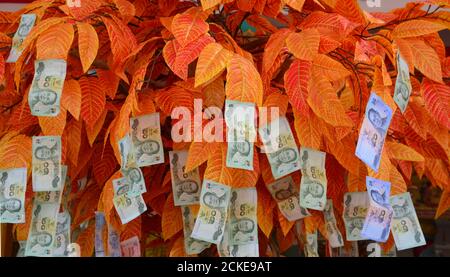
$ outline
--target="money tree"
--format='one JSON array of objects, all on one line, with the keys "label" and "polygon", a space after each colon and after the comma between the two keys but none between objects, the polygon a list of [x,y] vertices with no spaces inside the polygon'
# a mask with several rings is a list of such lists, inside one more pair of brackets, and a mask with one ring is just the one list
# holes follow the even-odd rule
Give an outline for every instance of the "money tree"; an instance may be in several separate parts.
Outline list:
[{"label": "money tree", "polygon": [[[147,256],[186,256],[185,242],[189,237],[183,217],[188,212],[198,213],[198,204],[187,211],[174,200],[176,179],[170,173],[175,165],[184,173],[195,172],[199,179],[230,188],[256,188],[257,254],[261,256],[278,256],[296,243],[303,250],[309,235],[317,231],[331,242],[327,221],[331,217],[337,230],[345,239],[344,194],[351,192],[365,192],[367,176],[390,183],[390,196],[406,193],[414,175],[426,179],[443,191],[436,218],[450,207],[449,148],[450,59],[439,33],[450,27],[449,2],[444,0],[413,1],[402,8],[383,13],[363,11],[356,0],[202,0],[198,1],[156,0],[42,0],[32,2],[17,12],[0,12],[0,170],[26,168],[26,176],[7,182],[25,182],[24,222],[14,224],[12,237],[18,241],[29,241],[29,232],[34,232],[32,219],[37,213],[32,205],[42,197],[42,188],[63,187],[61,211],[67,211],[71,217],[69,242],[78,243],[82,256],[93,256],[99,241],[106,255],[112,255],[111,229],[121,242],[137,236]],[[291,131],[297,154],[300,147],[320,151],[326,186],[321,192],[333,204],[332,209],[307,209],[307,216],[300,219],[287,217],[279,198],[273,196],[269,186],[287,176],[273,176],[275,164],[263,150],[265,142],[257,132],[255,144],[235,146],[252,165],[248,168],[229,167],[229,143],[226,139],[226,100],[253,105],[257,113],[265,108],[278,108],[279,114],[266,120],[286,120],[285,130]],[[377,120],[368,115],[370,97],[376,97],[392,112],[383,137],[371,137],[374,146],[381,140],[376,169],[356,153],[359,136],[365,135],[364,119]],[[140,175],[145,179],[138,213],[125,223],[117,206],[117,179]],[[125,139],[129,133],[134,156],[159,152],[158,160],[126,165]],[[174,140],[173,128],[187,120],[175,115],[181,107],[185,116],[199,119],[198,124],[183,125],[185,141]],[[304,187],[301,167],[287,175],[297,193]],[[138,145],[133,132],[139,128],[145,137],[157,136],[160,142]],[[217,247],[207,245],[199,256],[218,256]],[[100,213],[104,214],[105,228],[96,233],[96,216]],[[382,247],[389,250],[394,244],[392,233]],[[258,129],[263,122],[260,112],[252,128]],[[43,137],[56,138],[54,146],[49,146]],[[215,132],[216,140],[207,140],[204,134]],[[15,205],[2,203],[2,214]],[[168,152],[183,150],[188,154],[174,156]],[[186,191],[199,189],[192,183],[185,185]],[[58,172],[53,179],[45,177],[48,171]],[[211,203],[220,205],[223,198],[211,199]],[[300,164],[309,162],[308,158],[297,157]],[[290,160],[294,154],[286,153],[281,159]],[[66,165],[66,185],[61,184]],[[151,120],[138,120],[151,114]],[[388,115],[377,115],[382,122]],[[0,185],[7,183],[6,174]],[[298,195],[293,194],[298,208]]]}]

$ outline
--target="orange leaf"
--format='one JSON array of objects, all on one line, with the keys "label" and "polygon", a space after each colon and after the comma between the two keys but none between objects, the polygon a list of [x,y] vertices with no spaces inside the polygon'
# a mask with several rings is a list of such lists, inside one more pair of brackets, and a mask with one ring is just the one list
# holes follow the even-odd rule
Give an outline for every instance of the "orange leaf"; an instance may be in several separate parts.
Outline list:
[{"label": "orange leaf", "polygon": [[321,143],[321,137],[322,137],[320,129],[318,127],[317,123],[314,122],[315,115],[311,113],[309,115],[302,114],[294,111],[294,117],[295,119],[294,124],[297,135],[299,141],[302,146],[309,147],[315,149],[320,149]]},{"label": "orange leaf", "polygon": [[215,143],[201,142],[195,142],[195,141],[190,144],[188,156],[186,164],[186,171],[190,172],[205,162],[209,159],[209,155],[215,147],[219,146],[219,145]]},{"label": "orange leaf", "polygon": [[102,0],[78,0],[80,4],[81,5],[73,5],[70,7],[68,7],[70,14],[74,16],[75,18],[79,20],[92,14],[96,12],[101,6],[105,2]]},{"label": "orange leaf", "polygon": [[419,19],[414,19],[416,20],[411,20],[403,22],[396,26],[392,33],[393,37],[397,38],[416,37],[433,33],[436,33],[446,28],[445,26],[438,23]]},{"label": "orange leaf", "polygon": [[349,20],[356,23],[361,24],[366,24],[367,20],[360,5],[359,1],[355,0],[337,0],[334,7],[334,11],[339,14],[345,17]]},{"label": "orange leaf", "polygon": [[251,102],[256,103],[257,106],[261,106],[263,98],[263,87],[261,78],[255,66],[250,61],[239,55],[235,54],[227,65],[226,93],[228,100],[235,100],[243,102]]},{"label": "orange leaf", "polygon": [[171,238],[176,234],[183,229],[182,215],[179,207],[174,206],[173,194],[171,193],[168,197],[165,203],[163,212],[162,217],[161,226],[162,224],[162,235],[165,241]]},{"label": "orange leaf", "polygon": [[284,80],[286,92],[289,98],[289,101],[293,107],[303,114],[307,114],[309,109],[307,104],[308,90],[308,85],[311,75],[312,63],[307,61],[299,60],[295,60],[286,72],[284,76]]},{"label": "orange leaf", "polygon": [[16,132],[9,132],[0,139],[0,168],[19,168],[24,167],[31,168],[31,138],[27,136],[15,133]]},{"label": "orange leaf", "polygon": [[285,0],[284,2],[291,7],[299,12],[301,12],[304,4],[305,2],[305,0]]},{"label": "orange leaf", "polygon": [[39,117],[39,124],[44,135],[49,136],[61,136],[63,133],[66,123],[67,114],[67,110],[62,106],[58,115],[54,117]]},{"label": "orange leaf", "polygon": [[201,3],[203,10],[207,10],[221,3],[221,0],[201,0]]},{"label": "orange leaf", "polygon": [[273,228],[273,212],[276,205],[267,189],[263,186],[265,185],[261,183],[262,184],[257,186],[258,194],[257,213],[258,225],[267,238],[269,238]]},{"label": "orange leaf", "polygon": [[413,149],[403,144],[394,142],[386,142],[386,146],[388,151],[389,157],[392,159],[400,160],[411,161],[419,162],[424,161],[424,157]]},{"label": "orange leaf", "polygon": [[442,71],[440,61],[436,51],[422,40],[414,39],[406,39],[410,43],[412,54],[414,57],[415,67],[428,78],[439,83],[442,83]]},{"label": "orange leaf", "polygon": [[356,146],[354,142],[350,137],[346,137],[340,141],[336,142],[335,141],[327,140],[327,148],[328,148],[327,152],[332,154],[341,165],[350,172],[355,175],[359,177],[359,167],[361,163],[359,159],[354,156]]},{"label": "orange leaf", "polygon": [[72,79],[71,80],[67,80],[64,82],[64,86],[62,94],[61,105],[68,111],[69,111],[76,120],[79,120],[80,113],[81,107],[81,89],[79,84],[76,80]]},{"label": "orange leaf", "polygon": [[106,101],[105,97],[105,93],[97,78],[86,77],[82,77],[79,81],[80,86],[82,95],[81,112],[81,116],[89,127],[93,127],[102,114],[105,106]]},{"label": "orange leaf", "polygon": [[450,186],[450,179],[448,167],[446,165],[443,161],[439,159],[427,158],[425,161],[425,166],[427,170],[427,176],[431,175],[437,182],[438,185],[442,188],[449,188]]},{"label": "orange leaf", "polygon": [[320,34],[317,29],[306,29],[299,33],[292,33],[287,37],[286,42],[288,49],[293,53],[296,58],[305,60],[309,61],[313,61],[315,57],[318,53],[320,40]]},{"label": "orange leaf", "polygon": [[209,31],[209,25],[205,21],[207,14],[203,12],[201,8],[192,8],[187,11],[181,14],[177,14],[174,18],[171,26],[172,32],[176,39],[178,43],[182,46],[194,41],[198,38]]},{"label": "orange leaf", "polygon": [[87,72],[92,64],[96,57],[99,46],[99,40],[96,31],[92,25],[85,23],[81,22],[77,22],[78,38],[78,43],[80,58],[83,68],[83,72]]},{"label": "orange leaf", "polygon": [[195,80],[195,87],[197,87],[210,82],[222,73],[226,67],[228,62],[232,57],[232,53],[217,43],[210,43],[204,48],[200,54],[197,65],[196,69]]},{"label": "orange leaf", "polygon": [[118,167],[118,163],[114,155],[113,150],[111,146],[107,144],[104,149],[102,144],[97,144],[94,150],[94,156],[99,158],[93,160],[93,171],[95,179],[98,184],[104,184],[111,175],[115,172],[117,167]]},{"label": "orange leaf", "polygon": [[285,236],[287,235],[294,225],[295,223],[295,221],[288,221],[284,216],[279,210],[277,210],[278,218],[279,223],[283,234]]},{"label": "orange leaf", "polygon": [[345,112],[344,108],[341,103],[337,95],[330,82],[327,80],[318,72],[315,74],[310,82],[309,93],[307,101],[311,108],[317,116],[321,118],[326,122],[333,126],[352,127],[353,123],[349,116]]},{"label": "orange leaf", "polygon": [[69,122],[68,122],[63,135],[67,137],[67,144],[68,146],[67,153],[68,158],[76,167],[78,163],[79,149],[80,151],[81,141],[82,125],[81,121],[78,121],[73,119]]},{"label": "orange leaf", "polygon": [[391,185],[391,191],[390,195],[394,195],[403,193],[407,191],[407,186],[405,181],[400,173],[396,168],[395,166],[391,164],[390,167],[390,171],[389,173]]},{"label": "orange leaf", "polygon": [[435,219],[439,218],[442,215],[450,208],[450,189],[447,189],[442,192],[440,200],[439,205],[436,212]]},{"label": "orange leaf", "polygon": [[181,234],[174,242],[169,254],[169,257],[186,257],[187,255],[185,251],[184,238],[183,234],[182,236]]},{"label": "orange leaf", "polygon": [[442,84],[437,83],[425,78],[422,83],[421,92],[423,95],[425,100],[425,104],[427,108],[430,112],[440,124],[448,129],[450,129],[449,113],[450,111],[449,107],[450,103],[450,88],[448,85]]},{"label": "orange leaf", "polygon": [[289,29],[283,28],[272,34],[266,44],[263,55],[263,72],[267,73],[270,70],[274,63],[277,57],[281,52],[281,51],[286,44],[286,38],[292,31]]},{"label": "orange leaf", "polygon": [[327,56],[322,54],[318,54],[315,58],[313,62],[313,70],[318,74],[324,77],[330,81],[336,81],[344,78],[350,75],[350,72],[339,62]]},{"label": "orange leaf", "polygon": [[80,257],[92,257],[92,255],[94,251],[95,228],[95,224],[92,222],[90,222],[87,228],[82,231],[79,235],[76,242],[80,247],[81,253]]},{"label": "orange leaf", "polygon": [[72,44],[74,36],[73,25],[66,23],[54,26],[50,28],[45,32],[41,34],[37,40],[36,46],[37,50],[37,59],[41,60],[46,59],[62,59],[67,60],[68,52]]},{"label": "orange leaf", "polygon": [[140,216],[133,220],[123,226],[120,238],[121,242],[122,241],[129,239],[136,236],[141,240],[142,238],[142,217]]},{"label": "orange leaf", "polygon": [[204,95],[204,106],[207,107],[217,107],[221,109],[222,109],[225,101],[225,90],[224,81],[222,77],[219,77],[204,87],[203,91]]}]

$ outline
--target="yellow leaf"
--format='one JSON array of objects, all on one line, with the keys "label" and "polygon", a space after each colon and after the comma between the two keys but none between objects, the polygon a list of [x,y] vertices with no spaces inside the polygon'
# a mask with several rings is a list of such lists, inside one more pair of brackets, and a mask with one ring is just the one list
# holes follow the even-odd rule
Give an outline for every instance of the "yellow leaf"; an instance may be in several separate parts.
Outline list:
[{"label": "yellow leaf", "polygon": [[292,33],[287,37],[286,42],[288,49],[293,53],[296,58],[309,61],[313,61],[318,53],[320,41],[320,34],[317,29],[306,29],[299,33]]},{"label": "yellow leaf", "polygon": [[211,43],[205,47],[200,54],[198,59],[195,77],[195,87],[197,87],[210,82],[213,80],[224,71],[227,65],[233,54],[229,51],[217,43]]},{"label": "yellow leaf", "polygon": [[85,23],[81,22],[77,22],[78,38],[78,43],[80,58],[83,68],[83,72],[87,72],[92,64],[96,57],[99,46],[99,40],[96,31],[92,25]]},{"label": "yellow leaf", "polygon": [[227,65],[226,92],[227,98],[231,100],[235,100],[243,102],[251,102],[256,103],[257,106],[261,106],[263,98],[263,84],[259,73],[254,65],[250,61],[239,55],[235,54]]},{"label": "yellow leaf", "polygon": [[446,29],[446,26],[434,22],[418,19],[414,19],[416,20],[411,20],[403,22],[396,26],[392,33],[393,37],[397,38],[416,37],[429,34],[438,32],[442,30]]}]

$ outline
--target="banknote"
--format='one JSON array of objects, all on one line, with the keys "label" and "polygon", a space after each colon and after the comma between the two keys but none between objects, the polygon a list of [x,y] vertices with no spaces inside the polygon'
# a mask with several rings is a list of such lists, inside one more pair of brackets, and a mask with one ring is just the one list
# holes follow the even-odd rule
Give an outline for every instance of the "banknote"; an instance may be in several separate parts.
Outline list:
[{"label": "banknote", "polygon": [[365,240],[361,235],[361,233],[367,213],[369,205],[369,198],[367,192],[351,192],[344,194],[344,207],[343,218],[346,231],[346,241],[354,241]]},{"label": "banknote", "polygon": [[127,194],[130,190],[130,186],[128,182],[127,178],[123,177],[121,178],[115,179],[112,181],[114,194],[115,197],[118,196],[125,194]]},{"label": "banknote", "polygon": [[28,237],[26,245],[25,256],[30,256],[51,257],[53,254],[53,250],[57,226],[57,216],[59,209],[59,204],[40,202],[35,200],[33,204],[32,215]]},{"label": "banknote", "polygon": [[300,149],[301,159],[301,167],[302,175],[300,189],[300,206],[316,210],[323,210],[327,201],[326,199],[327,189],[327,181],[325,167],[326,153],[303,147]]},{"label": "banknote", "polygon": [[70,243],[67,247],[67,253],[68,253],[67,257],[81,257],[81,248],[79,244],[77,243]]},{"label": "banknote", "polygon": [[200,196],[201,188],[201,182],[198,168],[197,168],[190,172],[185,172],[185,166],[187,161],[188,155],[188,151],[169,151],[171,177],[173,194],[175,206],[198,204]]},{"label": "banknote", "polygon": [[105,217],[103,212],[96,211],[95,214],[95,241],[94,239],[95,255],[97,257],[105,257],[105,250],[103,238],[103,233],[105,229],[106,225],[106,222]]},{"label": "banknote", "polygon": [[22,53],[23,49],[22,46],[25,39],[28,35],[32,29],[35,24],[36,20],[36,14],[23,14],[20,21],[19,26],[15,34],[14,35],[12,42],[12,47],[8,57],[6,61],[8,63],[15,63],[18,59]]},{"label": "banknote", "polygon": [[401,194],[390,197],[390,203],[394,213],[391,228],[396,246],[399,251],[424,245],[426,244],[425,239],[409,192],[406,192]]},{"label": "banknote", "polygon": [[278,204],[278,207],[281,212],[288,221],[295,221],[299,219],[303,218],[309,215],[306,209],[301,209],[299,202],[299,194],[294,184],[292,177],[289,176],[282,179],[278,180],[273,183],[268,185],[267,187],[272,196]]},{"label": "banknote", "polygon": [[360,132],[355,154],[360,159],[368,166],[376,172],[378,171],[385,139],[392,117],[393,113],[392,109],[379,97],[374,93],[371,93],[366,109],[365,116]]},{"label": "banknote", "polygon": [[13,169],[0,169],[0,223],[25,223],[25,195],[27,183],[27,168],[15,168]]},{"label": "banknote", "polygon": [[217,246],[218,252],[220,257],[259,257],[259,245],[257,241],[252,243],[244,244],[231,244],[231,237],[229,232],[230,226],[229,224],[226,224],[224,231],[224,235],[221,241]]},{"label": "banknote", "polygon": [[285,117],[280,117],[259,128],[259,133],[263,146],[263,150],[266,154],[270,164],[272,173],[275,179],[278,179],[298,170],[300,170],[300,157],[298,149],[288,121]]},{"label": "banknote", "polygon": [[120,243],[121,250],[122,254],[122,257],[140,257],[141,255],[141,247],[140,242],[138,236],[134,236],[134,237],[128,239],[121,242]]},{"label": "banknote", "polygon": [[318,238],[317,231],[313,232],[315,233],[307,233],[306,236],[306,243],[304,247],[305,256],[308,257],[319,257],[318,250]]},{"label": "banknote", "polygon": [[328,240],[329,242],[331,247],[334,248],[342,247],[344,245],[344,241],[342,235],[337,226],[337,224],[334,212],[332,200],[328,199],[326,203],[324,211],[323,210]]},{"label": "banknote", "polygon": [[160,121],[160,116],[158,112],[130,119],[131,132],[132,150],[133,151],[137,166],[140,167],[163,163],[164,163],[164,157],[163,146],[161,138]]},{"label": "banknote", "polygon": [[183,221],[183,227],[184,241],[185,251],[187,255],[192,255],[201,253],[204,249],[209,248],[211,244],[207,242],[191,238],[192,231],[195,224],[196,219],[199,209],[199,205],[193,206],[181,206],[182,217]]},{"label": "banknote", "polygon": [[19,248],[16,254],[16,257],[25,257],[25,251],[26,245],[26,241],[18,241],[19,247]]},{"label": "banknote", "polygon": [[225,119],[227,127],[227,140],[228,146],[227,150],[226,167],[249,170],[253,170],[254,142],[256,137],[255,118],[256,109],[254,103],[247,103],[236,101],[226,100],[225,105]]},{"label": "banknote", "polygon": [[389,202],[390,186],[392,185],[388,182],[379,180],[366,176],[366,182],[367,190],[369,197],[369,206],[361,234],[362,238],[373,240],[377,242],[385,242],[388,238],[392,220],[393,212]]},{"label": "banknote", "polygon": [[113,198],[113,203],[119,216],[123,225],[129,222],[139,216],[147,210],[147,207],[142,196],[142,195],[135,196],[131,196],[126,193],[117,196]]},{"label": "banknote", "polygon": [[200,208],[191,236],[192,238],[216,244],[219,244],[222,239],[227,218],[228,208],[230,200],[231,188],[222,184],[208,180],[204,180],[201,192],[200,201]]},{"label": "banknote", "polygon": [[366,246],[366,253],[367,257],[395,257],[397,256],[395,248],[395,246],[393,246],[388,250],[387,251],[383,250],[380,244],[376,242],[370,241],[368,241],[368,243]]},{"label": "banknote", "polygon": [[[60,205],[62,201],[63,191],[63,189],[61,189],[57,191],[39,191],[35,193],[34,199],[37,201],[44,203],[52,203],[59,208]],[[66,183],[67,177],[67,166],[65,165],[61,165],[61,177],[62,175],[61,183]]]},{"label": "banknote", "polygon": [[121,257],[120,238],[119,234],[117,232],[113,227],[114,226],[110,225],[108,227],[108,245],[107,243],[108,249],[108,256],[111,257]]},{"label": "banknote", "polygon": [[401,55],[400,50],[397,53],[397,77],[395,86],[394,97],[394,101],[396,102],[402,113],[404,113],[407,107],[412,91],[412,87],[410,78],[409,69],[408,65]]},{"label": "banknote", "polygon": [[57,223],[56,234],[54,244],[53,257],[68,257],[68,247],[71,242],[70,230],[71,224],[71,217],[68,211],[64,211],[57,215]]},{"label": "banknote", "polygon": [[258,239],[257,212],[257,192],[255,187],[250,188],[232,189],[229,208],[229,223],[230,244],[235,245],[240,245],[252,243],[257,243]]},{"label": "banknote", "polygon": [[62,189],[61,154],[61,137],[57,136],[38,136],[32,138],[32,167],[33,165],[32,174],[32,179],[33,191],[59,191]]},{"label": "banknote", "polygon": [[129,190],[129,194],[132,196],[139,196],[137,195],[147,192],[146,188],[144,176],[142,170],[137,166],[131,147],[131,139],[129,134],[119,141],[119,147],[121,155],[121,171],[123,175],[128,181],[130,187]]},{"label": "banknote", "polygon": [[60,111],[60,106],[62,91],[66,75],[66,61],[58,59],[52,59],[48,60],[35,60],[35,72],[28,97],[29,104],[32,115],[53,117],[58,115]]}]

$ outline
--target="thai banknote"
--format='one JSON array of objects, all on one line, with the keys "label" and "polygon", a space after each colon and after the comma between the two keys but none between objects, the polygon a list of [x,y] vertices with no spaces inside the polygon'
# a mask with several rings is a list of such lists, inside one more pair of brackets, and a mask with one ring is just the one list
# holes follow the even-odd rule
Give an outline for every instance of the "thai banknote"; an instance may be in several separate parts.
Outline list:
[{"label": "thai banknote", "polygon": [[25,39],[28,35],[32,29],[35,24],[36,20],[36,14],[23,14],[20,21],[19,26],[15,34],[14,35],[12,42],[12,47],[8,57],[6,61],[8,63],[15,63],[18,59],[22,53],[23,49],[22,46]]},{"label": "thai banknote", "polygon": [[198,215],[199,207],[198,205],[193,205],[191,206],[181,206],[182,217],[183,221],[183,227],[184,241],[185,251],[187,255],[192,255],[201,253],[204,249],[209,248],[211,244],[207,242],[200,240],[195,239],[191,237],[192,231],[194,227],[197,215]]},{"label": "thai banknote", "polygon": [[257,193],[256,188],[251,188],[232,189],[229,208],[229,223],[230,245],[240,245],[254,243],[258,242],[257,210]]},{"label": "thai banknote", "polygon": [[256,121],[255,115],[256,111],[254,103],[247,103],[236,101],[226,100],[225,105],[225,119],[227,127],[227,140],[228,146],[227,150],[226,167],[249,170],[253,170],[254,147],[254,143],[256,136],[255,119]]},{"label": "thai banknote", "polygon": [[395,248],[395,246],[393,246],[388,250],[387,251],[383,250],[380,244],[376,242],[370,241],[368,241],[368,243],[366,246],[366,253],[367,257],[395,257],[397,256]]},{"label": "thai banknote", "polygon": [[397,195],[390,197],[390,203],[394,211],[391,229],[392,231],[395,243],[398,250],[402,250],[416,247],[421,246],[426,244],[425,240],[414,206],[409,192],[408,192]]},{"label": "thai banknote", "polygon": [[25,195],[27,183],[27,168],[15,168],[13,169],[0,169],[0,223],[25,223]]},{"label": "thai banknote", "polygon": [[141,255],[141,247],[140,242],[138,236],[134,236],[134,237],[128,239],[121,242],[120,243],[121,250],[122,254],[122,257],[140,257]]},{"label": "thai banknote", "polygon": [[224,230],[227,218],[228,208],[230,200],[231,188],[222,184],[208,180],[204,180],[201,192],[200,201],[200,208],[191,236],[192,238],[216,244],[220,243],[224,234]]},{"label": "thai banknote", "polygon": [[142,170],[137,166],[132,150],[131,143],[131,139],[129,134],[119,141],[119,148],[121,156],[121,171],[123,175],[128,181],[130,187],[129,194],[133,196],[137,196],[147,191],[146,188],[144,176]]},{"label": "thai banknote", "polygon": [[300,189],[300,206],[316,210],[323,210],[327,201],[326,199],[327,189],[327,182],[325,166],[326,153],[314,150],[303,146],[300,150],[301,160],[301,167],[302,175]]},{"label": "thai banknote", "polygon": [[365,116],[360,132],[355,154],[361,160],[374,171],[377,172],[380,164],[382,151],[386,135],[392,118],[393,112],[391,108],[379,97],[375,93],[371,93],[366,109]]},{"label": "thai banknote", "polygon": [[[44,203],[52,203],[59,208],[62,201],[63,191],[63,186],[60,190],[56,191],[40,191],[36,192],[34,197],[35,201],[38,201]],[[62,180],[61,178],[61,183],[65,183],[67,179],[67,166],[63,165],[61,165],[61,174]]]},{"label": "thai banknote", "polygon": [[120,238],[119,234],[117,232],[113,227],[114,226],[110,225],[108,227],[108,245],[107,243],[108,249],[108,256],[111,257],[121,257]]},{"label": "thai banknote", "polygon": [[26,245],[26,241],[18,241],[19,247],[19,248],[16,254],[16,257],[25,257],[25,251]]},{"label": "thai banknote", "polygon": [[60,106],[62,91],[66,75],[66,61],[58,59],[51,59],[49,60],[39,60],[35,61],[35,72],[28,97],[29,104],[32,115],[53,117],[58,115],[60,111]]},{"label": "thai banknote", "polygon": [[326,203],[324,211],[323,210],[328,240],[329,242],[331,247],[334,248],[342,247],[344,245],[344,241],[342,235],[337,226],[337,224],[334,212],[332,200],[328,199]]},{"label": "thai banknote", "polygon": [[138,167],[147,166],[157,164],[164,163],[164,157],[163,146],[161,138],[160,121],[160,116],[158,112],[130,119],[132,148],[133,152]]},{"label": "thai banknote", "polygon": [[402,113],[404,113],[407,107],[412,91],[412,87],[410,79],[409,69],[408,65],[401,55],[400,50],[397,53],[397,77],[395,86],[394,97],[394,101],[396,102]]},{"label": "thai banknote", "polygon": [[47,203],[38,201],[34,201],[32,211],[32,215],[28,237],[26,245],[25,256],[30,256],[51,257],[53,254],[53,249],[56,237],[57,223],[57,216],[59,209],[59,203],[55,203],[51,202]]},{"label": "thai banknote", "polygon": [[306,217],[310,215],[307,209],[301,209],[299,202],[299,194],[291,176],[289,176],[282,179],[278,180],[273,183],[268,185],[267,187],[272,196],[278,204],[278,207],[281,212],[288,221],[295,221],[302,218]]},{"label": "thai banknote", "polygon": [[375,179],[367,176],[366,179],[366,184],[370,202],[369,207],[361,233],[362,237],[379,242],[385,242],[388,238],[392,220],[393,212],[392,208],[389,203],[390,188],[391,184],[388,182]]},{"label": "thai banknote", "polygon": [[300,157],[296,143],[289,124],[285,117],[280,117],[259,128],[259,134],[264,147],[263,150],[266,154],[270,164],[272,173],[275,179],[278,179],[298,170],[300,170]]},{"label": "thai banknote", "polygon": [[68,211],[64,211],[57,215],[57,221],[56,238],[55,236],[53,255],[55,257],[68,257],[68,247],[71,242],[70,230],[71,222],[71,217]]},{"label": "thai banknote", "polygon": [[361,235],[361,233],[367,213],[369,205],[369,198],[367,192],[351,192],[344,194],[344,208],[343,217],[344,223],[346,230],[346,241],[354,241],[365,240]]},{"label": "thai banknote", "polygon": [[32,138],[32,167],[33,165],[32,174],[32,179],[33,191],[59,191],[62,189],[61,154],[61,137],[57,136],[38,136]]},{"label": "thai banknote", "polygon": [[131,196],[126,193],[117,196],[113,198],[113,203],[119,216],[121,220],[122,224],[125,224],[136,218],[142,214],[147,210],[147,207],[142,196],[142,195],[135,196]]},{"label": "thai banknote", "polygon": [[115,197],[118,196],[125,194],[127,194],[130,190],[130,186],[128,182],[127,178],[123,177],[121,178],[115,179],[112,181],[114,194]]},{"label": "thai banknote", "polygon": [[305,257],[319,257],[318,250],[318,238],[317,231],[313,232],[315,233],[307,233],[306,236],[306,243],[304,246]]},{"label": "thai banknote", "polygon": [[170,168],[174,201],[175,206],[190,205],[199,203],[200,194],[201,190],[201,182],[198,168],[194,169],[195,170],[189,172],[185,172],[185,167],[187,160],[188,155],[188,151],[169,151],[170,164]]},{"label": "thai banknote", "polygon": [[79,244],[77,243],[70,243],[67,247],[68,257],[81,257],[81,248]]},{"label": "thai banknote", "polygon": [[97,257],[105,257],[105,250],[103,237],[103,233],[105,229],[106,225],[106,222],[105,217],[103,212],[96,211],[95,214],[95,241],[94,239],[95,255]]},{"label": "thai banknote", "polygon": [[230,232],[229,234],[230,225],[227,223],[224,231],[224,235],[221,241],[217,246],[219,255],[221,257],[259,257],[259,246],[258,242],[256,242],[245,244],[232,244],[230,239],[231,239]]}]

